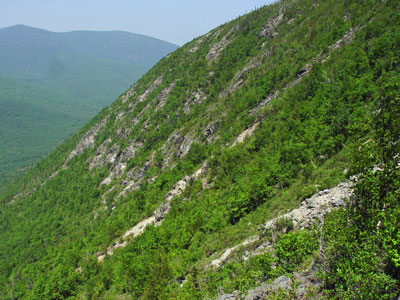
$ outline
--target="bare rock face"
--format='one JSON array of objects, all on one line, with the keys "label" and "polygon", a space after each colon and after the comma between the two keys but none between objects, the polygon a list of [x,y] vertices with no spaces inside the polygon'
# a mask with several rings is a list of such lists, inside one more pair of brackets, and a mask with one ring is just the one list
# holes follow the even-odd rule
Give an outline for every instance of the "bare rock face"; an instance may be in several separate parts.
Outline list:
[{"label": "bare rock face", "polygon": [[[313,58],[312,62],[308,63],[301,68],[296,75],[296,78],[285,86],[283,90],[284,91],[298,84],[310,71],[312,69],[313,63],[319,62],[323,63],[327,61],[330,57],[330,53],[339,49],[351,42],[354,39],[357,28],[354,31],[351,27],[344,35],[342,38],[337,41],[332,45],[328,47],[329,51],[328,54],[322,55],[320,54]],[[272,93],[255,107],[249,111],[249,114],[256,114],[257,112],[268,104],[279,95],[282,91],[276,90]]]},{"label": "bare rock face", "polygon": [[169,192],[165,195],[165,199],[163,203],[158,207],[154,214],[156,221],[156,225],[161,222],[169,211],[170,209],[170,205],[171,201],[174,197],[179,195],[183,192],[186,187],[192,180],[192,176],[185,176],[182,180],[178,181]]},{"label": "bare rock face", "polygon": [[291,287],[292,281],[291,279],[286,276],[281,276],[277,278],[276,278],[272,284],[271,288],[274,290],[283,289],[288,289]]},{"label": "bare rock face", "polygon": [[130,133],[130,129],[128,129],[125,127],[120,127],[117,132],[117,135],[120,140],[122,140],[126,139],[126,138]]},{"label": "bare rock face", "polygon": [[294,279],[298,284],[298,288],[294,291],[296,295],[296,299],[305,299],[306,294],[308,290],[313,288],[317,288],[322,284],[317,280],[315,280],[315,274],[300,274],[295,272],[293,275],[293,280],[290,278],[286,276],[281,276],[277,278],[271,283],[264,283],[254,288],[249,290],[245,296],[241,296],[239,291],[234,291],[230,294],[223,293],[219,295],[218,300],[238,300],[236,299],[255,300],[270,299],[277,292],[282,290],[285,291],[292,289]]},{"label": "bare rock face", "polygon": [[129,89],[128,90],[122,98],[122,103],[126,103],[130,97],[135,95],[136,92],[135,89],[136,84],[135,84]]},{"label": "bare rock face", "polygon": [[103,163],[104,165],[109,163],[114,164],[119,154],[120,145],[114,144],[106,153],[105,158],[104,156],[104,161]]},{"label": "bare rock face", "polygon": [[[129,111],[133,110],[136,104],[145,101],[148,96],[162,83],[163,77],[164,76],[160,76],[151,84],[149,88],[144,91],[143,94],[140,95],[136,98],[136,102],[131,102],[128,107],[128,111]],[[139,123],[140,120],[144,112],[147,111],[154,102],[154,100],[149,103],[148,103],[144,109],[140,111],[136,117],[132,120],[132,127]]]},{"label": "bare rock face", "polygon": [[[141,234],[145,231],[146,227],[150,225],[160,226],[168,213],[171,207],[171,202],[174,197],[181,195],[189,183],[190,184],[193,180],[197,180],[207,172],[207,162],[204,162],[202,167],[189,176],[184,177],[183,179],[175,183],[175,184],[170,191],[166,193],[163,203],[155,210],[151,216],[141,221],[134,226],[130,229],[126,231],[122,237],[122,241],[118,240],[111,245],[107,248],[107,254],[112,256],[115,249],[121,248],[126,246],[130,240]],[[140,172],[133,173],[137,176],[136,180],[139,178],[143,178],[145,171],[149,168],[151,163],[147,162]],[[99,262],[104,261],[105,255],[101,253],[98,253],[97,258]],[[133,181],[133,183],[137,182],[137,181]],[[124,190],[122,193],[126,192]]]},{"label": "bare rock face", "polygon": [[261,66],[263,57],[267,57],[270,56],[270,50],[269,50],[265,52],[264,52],[260,55],[255,57],[248,62],[239,72],[235,74],[234,78],[231,81],[228,87],[220,93],[219,97],[222,98],[235,91],[244,83],[244,76],[251,70],[260,66]]},{"label": "bare rock face", "polygon": [[279,15],[269,20],[269,21],[264,27],[259,34],[260,37],[264,37],[268,39],[273,38],[278,34],[277,26],[282,22],[283,18],[283,14],[279,14]]},{"label": "bare rock face", "polygon": [[213,45],[206,56],[206,59],[210,62],[211,62],[217,59],[222,52],[233,40],[234,39],[228,39],[236,28],[235,27],[229,31],[226,35],[222,37],[222,39]]},{"label": "bare rock face", "polygon": [[264,284],[257,287],[248,291],[248,293],[245,298],[245,300],[255,300],[266,299],[268,296],[270,292],[277,291],[281,289],[286,290],[290,289],[292,285],[292,281],[289,277],[285,276],[281,276],[277,278],[271,283],[269,284]]},{"label": "bare rock face", "polygon": [[254,300],[270,299],[276,292],[281,291],[287,291],[291,289],[293,285],[293,281],[297,282],[297,288],[293,291],[297,297],[294,299],[306,299],[307,292],[311,289],[318,288],[320,287],[321,283],[312,272],[310,273],[304,273],[300,274],[295,272],[293,275],[293,280],[286,276],[281,276],[277,278],[271,283],[264,283],[248,291],[244,298],[241,296],[239,291],[235,291],[230,294],[224,294],[219,295],[218,300],[235,300],[237,299]]},{"label": "bare rock face", "polygon": [[222,255],[215,259],[211,262],[210,267],[217,268],[223,266],[233,252],[237,249],[244,246],[249,245],[257,241],[258,239],[258,237],[250,237],[241,243],[237,245],[230,248],[226,249]]},{"label": "bare rock face", "polygon": [[298,297],[303,298],[305,297],[307,293],[310,288],[317,288],[321,286],[322,284],[320,280],[316,275],[315,273],[311,271],[312,272],[306,272],[298,273],[294,272],[293,275],[293,279],[299,283],[299,284],[296,290],[296,293]]},{"label": "bare rock face", "polygon": [[232,147],[238,144],[238,143],[242,143],[246,138],[252,135],[259,124],[259,122],[256,122],[253,124],[248,128],[241,133],[235,140],[232,145]]},{"label": "bare rock face", "polygon": [[145,92],[141,95],[137,97],[137,102],[141,102],[145,100],[162,82],[163,77],[161,76],[157,78]]},{"label": "bare rock face", "polygon": [[255,114],[261,109],[266,106],[279,95],[279,91],[277,90],[271,94],[269,95],[261,102],[254,108],[249,111],[249,114]]},{"label": "bare rock face", "polygon": [[192,137],[188,136],[184,136],[182,141],[178,147],[177,156],[181,159],[189,152],[191,145],[194,141]]},{"label": "bare rock face", "polygon": [[192,54],[193,53],[197,52],[197,51],[200,47],[201,43],[202,45],[203,40],[204,39],[200,38],[195,42],[195,45],[187,51]]},{"label": "bare rock face", "polygon": [[190,112],[192,106],[196,104],[201,104],[205,100],[205,96],[203,92],[200,90],[196,90],[198,91],[193,92],[187,100],[185,101],[183,111],[184,109],[184,113],[187,114]]},{"label": "bare rock face", "polygon": [[162,147],[162,153],[164,158],[163,162],[163,166],[168,166],[174,158],[179,158],[181,159],[189,152],[191,145],[195,140],[189,135],[181,135],[181,131],[179,130],[170,135],[166,142]]},{"label": "bare rock face", "polygon": [[98,132],[103,128],[107,120],[107,117],[93,127],[88,131],[86,132],[74,149],[67,158],[66,161],[67,162],[74,157],[84,152],[87,148],[92,147],[94,146],[95,142],[95,137]]},{"label": "bare rock face", "polygon": [[157,111],[158,110],[164,106],[166,102],[167,97],[168,99],[169,94],[174,87],[176,83],[176,81],[172,82],[167,88],[162,91],[161,92],[156,98],[159,102],[155,110]]},{"label": "bare rock face", "polygon": [[88,160],[90,170],[104,165],[111,164],[109,171],[109,175],[99,185],[110,184],[113,178],[122,176],[127,166],[127,162],[129,158],[133,158],[137,149],[141,147],[143,143],[138,143],[131,141],[130,143],[124,150],[120,151],[120,145],[114,144],[111,148],[107,149],[111,139],[108,139],[102,143],[96,151],[94,156]]},{"label": "bare rock face", "polygon": [[127,172],[126,177],[121,183],[121,185],[125,187],[118,197],[124,196],[128,193],[135,190],[139,189],[141,184],[142,184],[144,178],[147,170],[153,165],[153,161],[151,156],[150,160],[145,163],[142,168],[135,167]]},{"label": "bare rock face", "polygon": [[346,45],[352,40],[354,39],[355,35],[355,31],[351,28],[346,32],[343,37],[334,44],[329,47],[330,50],[337,50]]},{"label": "bare rock face", "polygon": [[120,111],[116,117],[116,120],[120,120],[122,118],[126,115],[126,112],[124,111]]},{"label": "bare rock face", "polygon": [[[136,126],[139,122],[145,112],[147,112],[154,103],[154,102],[158,100],[160,101],[158,105],[155,110],[157,111],[159,109],[164,106],[169,94],[175,85],[175,82],[173,82],[164,90],[146,105],[137,115],[132,121],[132,127]],[[157,80],[142,96],[146,93],[146,97],[159,85],[161,84],[161,80],[158,84]],[[145,99],[141,100],[142,101]],[[146,129],[145,127],[144,130]]]},{"label": "bare rock face", "polygon": [[88,160],[90,170],[91,169],[111,163],[112,165],[109,171],[113,171],[113,169],[118,168],[118,166],[121,162],[126,163],[130,157],[134,157],[136,151],[143,143],[136,143],[133,141],[131,141],[130,145],[126,147],[123,151],[119,152],[120,146],[115,144],[111,148],[107,150],[108,145],[111,141],[111,139],[108,139],[102,143],[95,152],[93,157]]},{"label": "bare rock face", "polygon": [[249,290],[244,300],[250,300],[269,299],[273,293],[279,290],[288,290],[292,289],[294,280],[297,284],[296,289],[293,291],[296,295],[296,299],[306,299],[307,292],[311,289],[319,288],[321,286],[321,282],[316,275],[314,271],[310,271],[301,273],[293,272],[293,280],[286,276],[281,276],[277,278],[271,283],[263,283],[262,285],[258,286],[253,289]]},{"label": "bare rock face", "polygon": [[[352,181],[347,181],[339,184],[335,187],[321,191],[309,198],[302,201],[299,207],[285,214],[270,220],[259,228],[261,231],[274,229],[277,222],[282,218],[292,219],[293,223],[293,228],[299,230],[310,227],[322,222],[325,215],[334,209],[345,206],[345,200],[351,197],[352,191]],[[231,259],[232,253],[239,248],[254,244],[257,241],[259,241],[259,236],[254,236],[248,238],[241,243],[227,249],[218,257],[213,260],[208,267],[217,268],[222,266]],[[259,244],[244,252],[244,256],[242,258],[246,260],[250,257],[263,254],[272,249],[273,244],[270,240]]]},{"label": "bare rock face", "polygon": [[[345,206],[345,200],[350,198],[352,192],[351,188],[353,184],[349,181],[340,184],[334,188],[321,191],[309,198],[304,200],[299,207],[280,217],[292,219],[294,227],[299,229],[308,228],[322,221],[325,215],[334,209]],[[272,228],[279,217],[269,221],[263,226],[266,228]]]},{"label": "bare rock face", "polygon": [[107,151],[108,147],[108,144],[111,143],[111,139],[107,139],[98,147],[94,153],[94,155],[87,160],[87,161],[89,165],[89,169],[91,170],[96,167],[101,165],[102,164],[104,160],[103,157]]},{"label": "bare rock face", "polygon": [[236,290],[235,293],[229,294],[223,294],[225,293],[220,294],[218,298],[216,299],[219,300],[236,300],[238,296],[239,298],[239,294]]},{"label": "bare rock face", "polygon": [[[267,299],[269,292],[277,291],[280,289],[286,290],[291,288],[292,281],[289,277],[285,276],[281,276],[277,278],[271,283],[267,284],[265,283],[248,291],[244,299],[246,300],[256,300]],[[221,294],[218,298],[218,300],[230,300],[243,299],[240,295],[240,291],[235,291],[230,294]]]},{"label": "bare rock face", "polygon": [[214,141],[216,137],[216,133],[218,129],[218,121],[213,121],[208,125],[204,131],[204,135],[206,138],[208,143],[210,143]]},{"label": "bare rock face", "polygon": [[204,39],[208,38],[212,33],[213,35],[213,31],[208,32],[205,36],[198,38],[195,42],[193,47],[188,50],[188,52],[192,54],[193,53],[197,52],[197,51],[200,47],[204,40]]}]

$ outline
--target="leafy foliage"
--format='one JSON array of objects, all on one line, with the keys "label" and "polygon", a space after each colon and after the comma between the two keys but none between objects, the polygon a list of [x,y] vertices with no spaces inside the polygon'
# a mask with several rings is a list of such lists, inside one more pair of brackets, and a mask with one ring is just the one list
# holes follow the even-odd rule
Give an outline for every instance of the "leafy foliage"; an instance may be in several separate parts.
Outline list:
[{"label": "leafy foliage", "polygon": [[[218,28],[184,46],[162,60],[138,81],[128,101],[124,104],[121,97],[14,184],[3,194],[0,215],[0,266],[3,271],[0,278],[0,296],[4,298],[33,299],[200,299],[216,297],[219,292],[245,291],[268,280],[309,267],[317,261],[326,271],[321,296],[344,299],[372,298],[391,299],[397,293],[399,276],[398,123],[398,83],[399,9],[397,1],[301,1],[284,1],[262,8]],[[254,244],[233,251],[225,265],[215,270],[209,268],[211,261],[249,236],[259,235],[258,226],[280,213],[295,207],[305,198],[322,189],[335,185],[351,174],[361,174],[348,209],[332,213],[325,221],[322,230],[291,231],[291,221],[282,220],[273,236],[262,236],[263,241],[273,244],[271,250],[253,257]],[[124,232],[153,214],[182,178],[188,181],[186,188],[171,200],[169,212],[158,226],[148,226],[143,233],[98,262],[97,257],[106,253],[109,246],[123,241]],[[103,119],[105,124],[95,137],[94,145],[64,164],[66,159],[84,134]],[[88,164],[105,145],[105,156],[115,154],[116,161],[132,146],[137,147],[119,173],[115,172],[115,163],[112,159],[91,169]],[[274,38],[259,35],[268,22],[283,12],[283,21],[277,26]],[[212,47],[225,36],[230,42],[213,62],[205,58]],[[205,161],[207,166],[206,175],[200,178],[186,177],[200,168]],[[293,297],[293,290],[276,292],[273,297],[282,299]],[[241,142],[235,142],[237,137],[251,129],[255,131]],[[276,95],[264,108],[254,109],[270,95]],[[346,44],[342,39],[349,31],[355,35]],[[127,183],[137,184],[137,188],[126,192]],[[303,68],[312,62],[312,67],[304,74]]]}]

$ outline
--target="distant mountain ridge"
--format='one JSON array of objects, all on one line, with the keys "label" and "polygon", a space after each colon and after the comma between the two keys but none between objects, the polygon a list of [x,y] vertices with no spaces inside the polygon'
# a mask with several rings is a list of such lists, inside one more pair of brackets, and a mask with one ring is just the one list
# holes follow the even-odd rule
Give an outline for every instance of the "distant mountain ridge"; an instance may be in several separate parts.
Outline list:
[{"label": "distant mountain ridge", "polygon": [[[166,54],[176,49],[176,45],[147,36],[120,31],[74,31],[62,33],[53,32],[23,25],[16,25],[14,26],[0,29],[0,73],[25,78],[27,68],[38,67],[39,63],[50,62],[51,65],[54,59],[58,59],[61,62],[69,58],[81,55],[87,56],[98,59],[127,64],[138,64],[144,67],[148,68],[155,64],[158,60]],[[42,71],[41,76],[46,77],[46,73]],[[17,56],[18,60],[14,61]]]},{"label": "distant mountain ridge", "polygon": [[176,45],[147,36],[119,31],[77,31],[58,33],[23,25],[11,26],[0,30],[0,186],[9,179],[9,173],[31,164],[44,155],[69,134],[87,121],[125,90],[161,58],[176,49]]}]

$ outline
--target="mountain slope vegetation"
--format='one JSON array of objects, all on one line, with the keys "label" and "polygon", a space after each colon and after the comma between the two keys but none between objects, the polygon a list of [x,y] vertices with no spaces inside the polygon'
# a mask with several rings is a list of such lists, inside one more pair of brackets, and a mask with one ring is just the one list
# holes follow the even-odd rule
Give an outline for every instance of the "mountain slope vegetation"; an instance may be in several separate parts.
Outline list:
[{"label": "mountain slope vegetation", "polygon": [[[249,299],[301,299],[315,297],[326,299],[394,299],[398,296],[400,273],[399,124],[399,83],[400,9],[398,1],[341,1],[284,0],[259,9],[221,26],[183,46],[164,58],[114,102],[13,184],[1,195],[0,232],[0,294],[3,299],[226,299],[245,297]],[[316,196],[330,195],[329,202],[336,196],[330,192],[354,184],[354,192],[345,206],[330,212],[318,203],[319,219],[307,217],[310,222],[303,225],[297,220],[279,216],[299,206],[312,214],[317,212]],[[283,290],[272,284],[283,281],[292,283]],[[254,296],[261,288],[262,294]]]},{"label": "mountain slope vegetation", "polygon": [[0,185],[11,181],[13,173],[21,168],[29,166],[45,155],[56,145],[98,113],[100,109],[108,105],[161,58],[176,49],[175,45],[149,37],[123,32],[98,32],[82,31],[63,33],[56,33],[21,25],[0,29],[0,105],[1,109],[0,122],[1,129],[0,134],[1,147],[0,162]]}]

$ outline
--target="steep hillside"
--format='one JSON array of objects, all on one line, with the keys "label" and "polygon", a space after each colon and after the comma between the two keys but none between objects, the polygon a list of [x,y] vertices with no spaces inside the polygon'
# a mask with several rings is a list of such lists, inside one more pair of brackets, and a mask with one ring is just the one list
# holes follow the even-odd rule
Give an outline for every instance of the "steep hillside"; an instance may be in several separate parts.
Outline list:
[{"label": "steep hillside", "polygon": [[98,113],[100,109],[108,105],[161,58],[176,49],[175,45],[149,37],[125,32],[97,32],[83,31],[63,33],[55,33],[25,26],[19,25],[0,30],[0,105],[1,109],[0,122],[1,129],[0,134],[0,186],[11,179],[11,174],[20,168],[31,165],[46,154],[73,131],[80,127]]},{"label": "steep hillside", "polygon": [[115,101],[8,189],[1,197],[0,233],[0,297],[7,299],[211,299],[286,299],[395,299],[399,292],[400,264],[399,134],[400,126],[399,83],[400,9],[398,1],[336,1],[286,0],[264,7],[221,26],[183,46],[163,59]]}]

